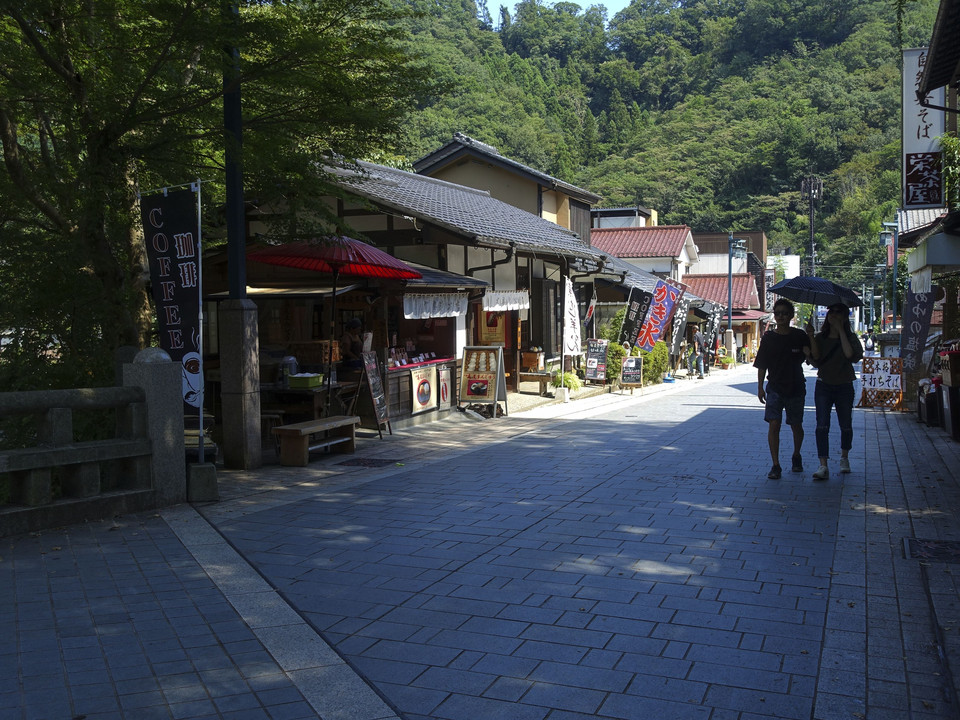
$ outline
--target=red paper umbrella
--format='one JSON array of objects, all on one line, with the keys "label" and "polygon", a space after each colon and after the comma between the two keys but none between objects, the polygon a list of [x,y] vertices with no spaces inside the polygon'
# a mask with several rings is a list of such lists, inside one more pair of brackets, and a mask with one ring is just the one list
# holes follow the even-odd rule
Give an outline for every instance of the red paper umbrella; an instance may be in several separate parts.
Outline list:
[{"label": "red paper umbrella", "polygon": [[388,279],[416,279],[422,277],[421,273],[390,255],[368,244],[346,236],[330,236],[307,240],[302,240],[266,247],[249,252],[247,258],[252,261],[332,274],[333,282],[331,306],[330,339],[327,374],[327,391],[325,399],[325,415],[329,416],[332,376],[333,341],[335,337],[336,293],[339,274],[361,277]]},{"label": "red paper umbrella", "polygon": [[334,236],[292,242],[261,248],[250,252],[247,257],[253,261],[339,275],[392,279],[420,279],[421,274],[401,261],[371,245],[346,236]]}]

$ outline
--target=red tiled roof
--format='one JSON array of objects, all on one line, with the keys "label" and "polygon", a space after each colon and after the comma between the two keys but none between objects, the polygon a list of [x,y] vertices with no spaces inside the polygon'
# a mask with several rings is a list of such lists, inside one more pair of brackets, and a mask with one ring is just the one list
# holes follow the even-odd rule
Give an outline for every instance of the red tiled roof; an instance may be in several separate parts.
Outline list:
[{"label": "red tiled roof", "polygon": [[[688,287],[690,292],[700,297],[720,304],[725,307],[728,300],[728,274],[692,274],[688,273],[683,276],[682,281]],[[734,309],[759,309],[760,306],[755,277],[747,273],[732,275],[732,299]]]},{"label": "red tiled roof", "polygon": [[690,228],[684,224],[679,226],[657,226],[637,228],[595,228],[590,230],[591,244],[594,248],[616,257],[627,258],[679,257],[687,238],[692,235]]}]

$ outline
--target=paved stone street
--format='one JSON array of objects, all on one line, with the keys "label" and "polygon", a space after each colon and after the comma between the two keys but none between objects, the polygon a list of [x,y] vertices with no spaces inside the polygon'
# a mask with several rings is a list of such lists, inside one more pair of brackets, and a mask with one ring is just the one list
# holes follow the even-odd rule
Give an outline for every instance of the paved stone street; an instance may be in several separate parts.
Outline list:
[{"label": "paved stone street", "polygon": [[15,641],[0,645],[0,717],[21,720],[143,718],[491,720],[666,719],[943,719],[960,717],[954,671],[960,670],[960,609],[954,572],[960,571],[960,446],[910,414],[857,409],[851,474],[816,483],[812,376],[808,376],[804,474],[789,473],[790,431],[782,435],[783,479],[766,479],[770,464],[754,369],[742,367],[632,395],[603,395],[479,422],[460,414],[445,422],[358,441],[357,456],[318,456],[307,469],[272,466],[253,473],[220,471],[221,501],[3,540],[0,546],[0,634]]}]

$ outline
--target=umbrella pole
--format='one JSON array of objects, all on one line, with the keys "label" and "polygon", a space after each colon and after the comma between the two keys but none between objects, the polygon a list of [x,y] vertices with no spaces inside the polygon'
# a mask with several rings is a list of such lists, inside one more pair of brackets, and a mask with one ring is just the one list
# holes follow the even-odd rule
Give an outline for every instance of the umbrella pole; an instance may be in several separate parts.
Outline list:
[{"label": "umbrella pole", "polygon": [[335,334],[336,291],[338,282],[339,268],[335,267],[333,273],[333,281],[331,311],[330,332],[327,373],[327,390],[324,401],[324,417],[329,417],[330,403],[332,388],[333,362],[333,345]]}]

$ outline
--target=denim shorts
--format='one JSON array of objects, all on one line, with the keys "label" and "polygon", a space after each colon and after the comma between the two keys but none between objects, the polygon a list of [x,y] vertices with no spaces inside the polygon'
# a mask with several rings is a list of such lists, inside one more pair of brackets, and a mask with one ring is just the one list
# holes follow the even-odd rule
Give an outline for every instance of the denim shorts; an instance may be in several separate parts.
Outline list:
[{"label": "denim shorts", "polygon": [[791,425],[801,425],[806,395],[784,396],[767,388],[764,417],[765,422],[781,422],[784,410],[786,414],[786,424]]}]

